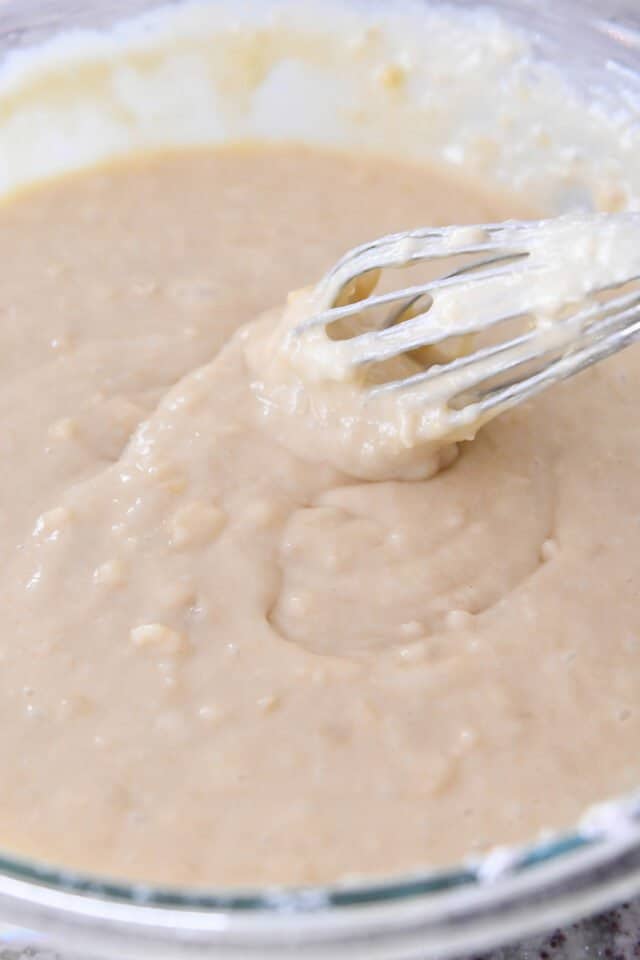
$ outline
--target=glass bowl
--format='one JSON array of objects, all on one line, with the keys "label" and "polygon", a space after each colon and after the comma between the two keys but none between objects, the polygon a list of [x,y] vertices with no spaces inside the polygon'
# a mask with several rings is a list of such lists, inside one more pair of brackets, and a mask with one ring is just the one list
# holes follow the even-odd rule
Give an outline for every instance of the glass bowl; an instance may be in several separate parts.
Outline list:
[{"label": "glass bowl", "polygon": [[[3,957],[33,956],[32,950],[54,949],[64,957],[136,959],[152,955],[156,958],[260,958],[293,956],[307,958],[365,957],[369,960],[425,960],[484,950],[586,915],[640,893],[640,802],[632,796],[622,804],[603,808],[589,830],[578,830],[518,849],[494,853],[488,860],[449,869],[372,882],[329,887],[240,890],[197,890],[151,887],[84,875],[6,855],[0,858],[0,940],[4,945]],[[606,94],[614,110],[617,102],[633,112],[640,103],[640,13],[636,0],[556,0],[552,5],[533,0],[498,0],[484,4],[458,0],[449,5],[461,8],[487,7],[528,32],[537,57],[558,64],[584,97]],[[152,0],[0,0],[0,64],[8,53],[37,44],[68,28],[101,28],[156,6]]]}]

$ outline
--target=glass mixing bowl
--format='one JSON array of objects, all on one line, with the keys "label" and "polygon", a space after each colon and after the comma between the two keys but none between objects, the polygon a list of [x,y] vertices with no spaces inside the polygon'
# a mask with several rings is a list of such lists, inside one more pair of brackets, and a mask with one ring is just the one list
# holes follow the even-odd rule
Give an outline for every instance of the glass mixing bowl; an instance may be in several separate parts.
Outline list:
[{"label": "glass mixing bowl", "polygon": [[[373,883],[317,888],[232,891],[165,889],[109,881],[7,856],[0,857],[0,940],[6,960],[51,948],[61,956],[129,960],[150,956],[157,958],[259,958],[293,956],[307,958],[365,957],[369,960],[424,960],[480,951],[574,919],[640,893],[640,826],[635,816],[640,804],[629,801],[624,817],[616,816],[605,830],[571,833],[493,858],[491,871],[467,866]],[[538,0],[496,0],[482,4],[529,31],[537,56],[559,64],[585,96],[606,92],[613,109],[617,101],[634,111],[640,85],[640,10],[636,0],[555,0],[545,5]],[[102,27],[156,5],[150,0],[0,0],[0,62],[11,50],[32,45],[71,27]],[[474,0],[460,0],[452,6],[475,7]]]}]

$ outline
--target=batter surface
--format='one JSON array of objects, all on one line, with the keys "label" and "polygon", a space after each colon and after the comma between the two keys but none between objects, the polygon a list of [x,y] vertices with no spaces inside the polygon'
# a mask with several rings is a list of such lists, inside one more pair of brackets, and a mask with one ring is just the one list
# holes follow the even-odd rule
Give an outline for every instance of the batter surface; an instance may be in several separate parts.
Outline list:
[{"label": "batter surface", "polygon": [[79,868],[153,881],[218,885],[329,881],[437,865],[574,822],[588,804],[637,785],[640,681],[640,431],[640,353],[633,349],[488,425],[447,469],[428,480],[366,482],[293,453],[265,429],[236,328],[319,276],[347,247],[384,233],[430,223],[489,221],[529,214],[523,203],[490,195],[441,171],[297,148],[246,148],[161,155],[68,178],[16,197],[0,209],[0,448],[5,469],[0,474],[0,725],[0,845],[7,850]]}]

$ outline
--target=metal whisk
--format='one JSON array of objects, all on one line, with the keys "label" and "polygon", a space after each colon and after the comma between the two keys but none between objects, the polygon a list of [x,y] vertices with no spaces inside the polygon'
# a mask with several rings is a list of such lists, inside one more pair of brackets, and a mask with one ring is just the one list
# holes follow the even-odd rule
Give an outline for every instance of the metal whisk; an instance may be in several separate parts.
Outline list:
[{"label": "metal whisk", "polygon": [[[360,377],[372,396],[384,392],[445,406],[452,427],[467,421],[482,422],[631,344],[640,334],[640,214],[584,215],[547,220],[418,230],[386,236],[352,250],[333,267],[316,288],[313,315],[292,331],[298,352],[317,378],[343,379]],[[441,267],[438,276],[416,285],[378,293],[378,280],[389,269],[430,261]],[[408,354],[416,363],[394,372],[393,359]],[[377,367],[381,372],[367,379]]]}]

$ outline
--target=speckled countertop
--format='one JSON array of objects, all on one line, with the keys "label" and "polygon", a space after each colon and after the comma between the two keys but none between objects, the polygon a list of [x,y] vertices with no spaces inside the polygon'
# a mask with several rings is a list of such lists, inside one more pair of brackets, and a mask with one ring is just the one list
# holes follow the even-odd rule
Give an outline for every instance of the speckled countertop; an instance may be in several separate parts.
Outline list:
[{"label": "speckled countertop", "polygon": [[537,937],[520,944],[494,951],[488,954],[476,955],[468,960],[640,960],[640,900],[556,931],[545,936]]}]

